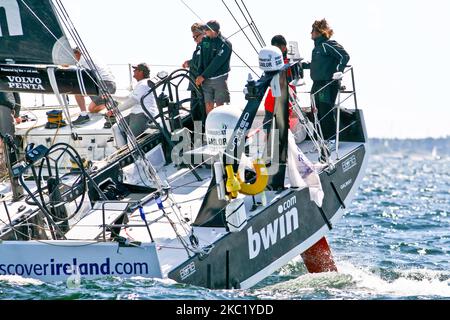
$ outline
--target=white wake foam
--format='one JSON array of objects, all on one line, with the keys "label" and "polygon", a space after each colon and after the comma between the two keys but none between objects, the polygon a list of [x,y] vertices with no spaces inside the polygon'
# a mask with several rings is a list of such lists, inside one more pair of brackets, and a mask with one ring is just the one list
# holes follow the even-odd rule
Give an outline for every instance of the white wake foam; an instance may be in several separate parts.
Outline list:
[{"label": "white wake foam", "polygon": [[28,285],[42,285],[43,283],[42,281],[35,279],[28,278],[24,278],[20,276],[14,275],[9,275],[5,276],[0,276],[0,282],[6,282],[13,285],[17,285],[21,286]]},{"label": "white wake foam", "polygon": [[401,270],[393,270],[401,276],[393,281],[388,281],[383,279],[378,275],[367,270],[356,267],[348,262],[342,262],[337,264],[341,274],[347,274],[351,276],[358,290],[368,293],[379,295],[388,295],[396,297],[415,296],[431,296],[450,297],[450,277],[446,276],[446,280],[441,279],[445,274],[439,271],[423,269]]}]

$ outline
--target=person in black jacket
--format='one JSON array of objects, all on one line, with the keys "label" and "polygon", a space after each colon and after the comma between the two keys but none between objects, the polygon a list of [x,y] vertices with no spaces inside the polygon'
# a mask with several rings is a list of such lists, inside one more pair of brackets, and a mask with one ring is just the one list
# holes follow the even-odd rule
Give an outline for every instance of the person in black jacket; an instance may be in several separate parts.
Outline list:
[{"label": "person in black jacket", "polygon": [[311,91],[315,96],[315,103],[318,113],[318,117],[321,123],[321,127],[324,139],[327,140],[333,137],[336,133],[336,124],[334,108],[337,95],[340,88],[340,81],[343,77],[343,73],[350,58],[349,54],[345,50],[340,44],[335,41],[330,39],[334,32],[329,26],[326,20],[324,19],[313,22],[311,36],[314,41],[315,46],[312,52],[312,59],[310,63],[302,63],[303,68],[310,69],[310,74],[313,84]]},{"label": "person in black jacket", "polygon": [[19,144],[18,139],[14,139],[15,137],[15,122],[20,123],[21,119],[19,115],[21,106],[20,97],[18,93],[6,92],[0,92],[0,174],[2,175],[7,171],[6,164],[6,160],[4,157],[6,156],[4,143],[4,139],[7,139],[7,135],[11,136],[18,147]]},{"label": "person in black jacket", "polygon": [[21,119],[19,113],[20,115],[20,97],[18,93],[6,92],[0,92],[0,132],[3,136],[8,134],[14,137],[15,131],[15,122],[19,123]]},{"label": "person in black jacket", "polygon": [[[192,36],[196,44],[196,47],[191,59],[184,62],[182,67],[186,69],[189,68],[191,76],[195,79],[199,76],[198,67],[199,69],[200,55],[200,45],[205,35],[206,26],[202,24],[198,23],[194,23],[191,27]],[[198,103],[199,99],[197,101],[197,93],[194,89],[194,85],[189,82],[188,90],[191,91],[191,113],[194,121],[201,121],[203,124],[205,121],[205,117],[206,117],[203,103]]]},{"label": "person in black jacket", "polygon": [[220,29],[220,25],[216,20],[211,20],[206,25],[206,36],[200,45],[199,75],[196,80],[197,86],[202,86],[205,102],[207,115],[215,106],[217,107],[230,102],[230,94],[227,83],[228,77],[230,70],[230,62],[232,51],[232,44],[221,35]]},{"label": "person in black jacket", "polygon": [[186,69],[189,68],[190,71],[195,79],[197,78],[199,74],[198,72],[200,57],[200,45],[205,35],[206,27],[205,25],[198,23],[194,23],[191,27],[192,36],[196,44],[196,47],[193,53],[191,60],[188,60],[183,63],[182,67]]}]

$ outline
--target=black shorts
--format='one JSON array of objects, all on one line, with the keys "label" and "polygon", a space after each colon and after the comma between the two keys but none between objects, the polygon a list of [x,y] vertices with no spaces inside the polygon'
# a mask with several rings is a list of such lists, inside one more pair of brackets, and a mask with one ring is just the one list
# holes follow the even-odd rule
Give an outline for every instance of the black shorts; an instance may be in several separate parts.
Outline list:
[{"label": "black shorts", "polygon": [[[98,106],[101,105],[106,104],[106,97],[102,95],[98,96],[90,96],[91,100]],[[115,82],[109,81],[104,81],[105,84],[108,92],[113,95],[116,91],[116,86]]]}]

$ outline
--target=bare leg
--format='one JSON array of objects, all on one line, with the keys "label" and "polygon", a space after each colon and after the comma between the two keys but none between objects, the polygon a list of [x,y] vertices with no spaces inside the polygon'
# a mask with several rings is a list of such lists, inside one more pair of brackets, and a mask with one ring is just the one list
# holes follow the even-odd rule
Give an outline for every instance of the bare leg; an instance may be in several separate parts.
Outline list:
[{"label": "bare leg", "polygon": [[97,105],[93,102],[91,102],[89,106],[89,112],[94,113],[98,113],[104,109],[106,108],[105,104],[99,105]]},{"label": "bare leg", "polygon": [[75,95],[75,99],[82,112],[86,112],[87,111],[86,108],[85,100],[84,96],[80,95]]}]

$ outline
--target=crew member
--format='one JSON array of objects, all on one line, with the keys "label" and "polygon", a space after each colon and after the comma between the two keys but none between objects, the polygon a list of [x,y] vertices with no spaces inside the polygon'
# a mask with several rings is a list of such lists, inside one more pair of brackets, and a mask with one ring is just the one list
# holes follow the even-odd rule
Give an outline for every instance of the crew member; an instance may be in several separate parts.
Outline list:
[{"label": "crew member", "polygon": [[200,44],[200,52],[199,75],[196,80],[196,85],[202,87],[204,96],[207,114],[216,107],[230,103],[230,94],[227,82],[230,69],[230,62],[232,51],[232,46],[231,42],[225,39],[220,32],[220,25],[216,20],[211,20],[206,25],[206,36]]},{"label": "crew member", "polygon": [[312,52],[312,58],[310,63],[302,63],[303,68],[310,69],[310,75],[313,82],[311,93],[315,95],[315,103],[318,113],[318,117],[321,123],[321,127],[324,139],[327,140],[333,137],[336,132],[336,124],[334,108],[337,95],[340,88],[340,80],[342,79],[344,71],[350,58],[349,54],[345,50],[340,44],[333,40],[330,40],[334,32],[330,27],[325,19],[314,21],[312,26],[311,37],[314,42],[315,46]]}]

